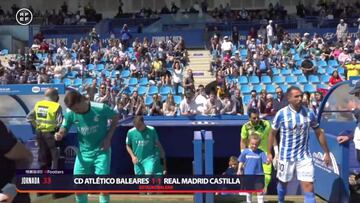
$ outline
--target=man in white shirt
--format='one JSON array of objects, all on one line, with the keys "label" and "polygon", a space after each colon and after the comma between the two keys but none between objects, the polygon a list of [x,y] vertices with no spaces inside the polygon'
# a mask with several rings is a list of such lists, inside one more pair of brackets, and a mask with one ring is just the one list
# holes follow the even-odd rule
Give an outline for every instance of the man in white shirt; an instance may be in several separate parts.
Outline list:
[{"label": "man in white shirt", "polygon": [[338,41],[345,40],[347,36],[348,32],[348,27],[347,23],[345,23],[343,19],[340,19],[340,23],[337,26],[336,33],[337,39]]},{"label": "man in white shirt", "polygon": [[210,95],[209,99],[207,100],[206,109],[204,113],[207,115],[219,115],[222,108],[222,103],[216,96],[214,92],[213,91]]},{"label": "man in white shirt", "polygon": [[185,116],[191,116],[196,115],[197,110],[196,109],[197,106],[196,105],[195,101],[194,101],[192,93],[188,93],[190,92],[186,93],[184,98],[181,102],[180,105],[180,115]]},{"label": "man in white shirt", "polygon": [[267,41],[268,46],[270,44],[272,44],[274,35],[272,23],[274,21],[270,20],[269,19],[269,23],[266,27]]},{"label": "man in white shirt", "polygon": [[195,103],[197,106],[197,114],[202,115],[203,115],[206,109],[207,99],[207,97],[204,86],[203,85],[199,85],[196,94],[195,99]]},{"label": "man in white shirt", "polygon": [[225,56],[226,53],[230,53],[231,56],[231,53],[233,46],[232,42],[230,41],[228,36],[226,36],[225,35],[224,40],[221,46],[221,49]]}]

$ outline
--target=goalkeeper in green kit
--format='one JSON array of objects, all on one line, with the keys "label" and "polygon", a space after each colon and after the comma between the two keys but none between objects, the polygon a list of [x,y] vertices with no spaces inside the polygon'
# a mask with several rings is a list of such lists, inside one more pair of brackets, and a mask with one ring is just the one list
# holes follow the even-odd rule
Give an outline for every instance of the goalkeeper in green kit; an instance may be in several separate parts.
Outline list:
[{"label": "goalkeeper in green kit", "polygon": [[[74,175],[90,175],[94,174],[99,175],[109,175],[110,171],[111,155],[111,143],[112,137],[119,119],[117,114],[108,105],[101,103],[97,103],[91,102],[77,91],[70,91],[65,95],[64,102],[68,108],[61,127],[59,131],[55,135],[55,140],[61,140],[66,134],[73,123],[77,126],[77,135],[79,143],[79,151],[77,154],[74,166]],[[76,203],[87,203],[88,199],[87,194],[76,194]],[[99,203],[109,203],[110,199],[109,195],[101,194],[99,197]],[[111,120],[109,129],[108,126],[108,121]]]},{"label": "goalkeeper in green kit", "polygon": [[166,163],[165,154],[162,146],[159,141],[157,133],[154,127],[145,125],[143,116],[136,116],[133,121],[134,127],[128,131],[126,141],[126,148],[131,158],[134,165],[134,169],[135,175],[161,175],[166,174]]}]

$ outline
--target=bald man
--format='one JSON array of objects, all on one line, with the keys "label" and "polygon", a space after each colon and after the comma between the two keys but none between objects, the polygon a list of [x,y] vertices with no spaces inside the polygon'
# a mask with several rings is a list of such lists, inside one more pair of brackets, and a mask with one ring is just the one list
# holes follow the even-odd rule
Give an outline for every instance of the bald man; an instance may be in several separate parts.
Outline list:
[{"label": "bald man", "polygon": [[34,109],[29,113],[27,117],[28,121],[32,124],[36,131],[36,138],[39,148],[38,154],[38,158],[39,164],[41,169],[58,169],[58,162],[60,154],[60,150],[56,142],[54,135],[57,131],[61,124],[63,119],[62,108],[58,102],[59,98],[58,92],[55,88],[50,88],[46,90],[44,99],[36,103]]}]

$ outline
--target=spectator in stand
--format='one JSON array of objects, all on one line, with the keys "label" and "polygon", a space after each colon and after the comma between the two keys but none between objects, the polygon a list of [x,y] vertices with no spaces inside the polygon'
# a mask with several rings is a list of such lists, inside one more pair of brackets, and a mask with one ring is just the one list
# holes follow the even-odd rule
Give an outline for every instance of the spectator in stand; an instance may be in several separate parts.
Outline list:
[{"label": "spectator in stand", "polygon": [[307,107],[305,108],[311,108],[309,109],[313,108],[311,106],[311,97],[310,93],[306,91],[305,93],[304,91],[302,102],[303,106]]},{"label": "spectator in stand", "polygon": [[301,65],[301,69],[304,75],[307,77],[312,74],[315,74],[316,73],[316,69],[312,62],[309,58],[304,58],[306,59],[302,61]]},{"label": "spectator in stand", "polygon": [[174,96],[171,94],[170,93],[167,97],[166,102],[163,103],[163,105],[162,110],[164,115],[167,116],[175,116],[177,112],[178,108],[175,103],[174,100]]},{"label": "spectator in stand", "polygon": [[110,101],[111,103],[110,96],[110,88],[105,85],[106,84],[101,84],[99,90],[99,92],[95,94],[94,99],[95,102],[107,104],[107,105],[111,106]]},{"label": "spectator in stand", "polygon": [[257,94],[256,90],[252,90],[251,93],[251,97],[250,101],[248,105],[248,108],[246,109],[259,109],[259,105],[258,107],[259,104],[257,96]]},{"label": "spectator in stand", "polygon": [[343,19],[340,19],[340,23],[337,25],[336,34],[338,42],[346,40],[346,39],[348,32],[348,27],[347,23],[345,23]]},{"label": "spectator in stand", "polygon": [[235,26],[233,26],[231,37],[233,45],[238,49],[239,47],[239,43],[240,43],[239,39],[239,35],[238,28]]},{"label": "spectator in stand", "polygon": [[329,80],[329,86],[331,87],[340,82],[342,82],[342,80],[337,70],[334,70]]},{"label": "spectator in stand", "polygon": [[275,91],[277,95],[276,99],[274,99],[273,108],[273,112],[275,113],[282,108],[288,105],[288,101],[286,96],[285,96],[281,87],[277,87],[275,90]]},{"label": "spectator in stand", "polygon": [[194,83],[195,83],[192,71],[193,70],[189,69],[188,68],[186,76],[184,78],[183,84],[185,93],[188,93],[189,92],[193,94],[195,93],[195,87]]},{"label": "spectator in stand", "polygon": [[234,93],[231,98],[234,102],[236,107],[236,111],[237,115],[243,115],[244,113],[244,109],[241,95],[240,90],[239,91],[238,89],[234,91]]},{"label": "spectator in stand", "polygon": [[322,92],[317,91],[316,93],[315,91],[315,99],[311,104],[313,112],[314,110],[315,115],[318,115],[319,111],[319,108],[323,99],[323,95]]},{"label": "spectator in stand", "polygon": [[206,108],[204,112],[204,114],[209,115],[218,115],[220,114],[220,110],[222,110],[222,104],[220,100],[219,100],[214,92],[211,92],[208,100],[207,101]]},{"label": "spectator in stand", "polygon": [[162,107],[163,105],[161,99],[161,98],[158,94],[154,94],[156,95],[153,95],[153,101],[149,109],[149,115],[152,116],[163,115]]},{"label": "spectator in stand", "polygon": [[340,65],[344,65],[352,61],[352,58],[348,48],[344,48],[342,52],[340,53],[338,57],[338,62],[339,60]]},{"label": "spectator in stand", "polygon": [[231,57],[232,53],[231,55],[232,52],[233,44],[230,40],[228,36],[225,36],[224,39],[223,44],[222,42],[221,48],[223,55],[229,54]]},{"label": "spectator in stand", "polygon": [[205,91],[205,89],[203,85],[199,85],[195,95],[195,103],[197,107],[197,114],[203,115],[205,111],[208,97]]},{"label": "spectator in stand", "polygon": [[175,95],[178,95],[179,93],[179,86],[182,86],[183,76],[183,68],[180,63],[180,61],[176,60],[173,64],[173,75],[172,77],[173,81],[173,86],[175,90]]},{"label": "spectator in stand", "polygon": [[269,22],[267,26],[266,27],[267,44],[270,45],[272,45],[274,38],[274,33],[273,24],[272,26],[273,21],[271,20],[269,20]]},{"label": "spectator in stand", "polygon": [[124,49],[126,50],[129,45],[130,41],[132,37],[132,36],[129,31],[128,28],[127,24],[124,24],[122,30],[120,34],[121,43]]},{"label": "spectator in stand", "polygon": [[256,74],[259,76],[257,77],[261,77],[264,73],[270,76],[272,76],[272,72],[267,54],[264,53],[259,56],[259,60],[257,60],[256,65]]},{"label": "spectator in stand", "polygon": [[360,64],[353,58],[351,61],[351,63],[345,65],[345,76],[348,81],[350,77],[355,76],[359,76],[360,74]]},{"label": "spectator in stand", "polygon": [[190,92],[186,92],[185,95],[184,99],[181,101],[180,106],[180,115],[185,116],[191,116],[196,115],[197,111],[197,106],[193,98],[193,94]]},{"label": "spectator in stand", "polygon": [[146,113],[146,106],[144,102],[144,100],[140,95],[139,97],[138,93],[136,89],[133,93],[131,100],[131,102],[132,112],[131,110],[132,115],[145,115]]},{"label": "spectator in stand", "polygon": [[264,114],[265,113],[267,97],[267,93],[265,89],[262,89],[260,93],[258,101],[258,105],[257,105],[259,109],[260,114]]},{"label": "spectator in stand", "polygon": [[236,103],[235,101],[231,99],[231,97],[230,93],[225,93],[223,102],[222,106],[224,107],[220,110],[220,114],[232,115],[236,115],[237,114],[236,107]]},{"label": "spectator in stand", "polygon": [[41,43],[45,38],[42,32],[40,31],[32,38],[35,40],[37,40]]}]

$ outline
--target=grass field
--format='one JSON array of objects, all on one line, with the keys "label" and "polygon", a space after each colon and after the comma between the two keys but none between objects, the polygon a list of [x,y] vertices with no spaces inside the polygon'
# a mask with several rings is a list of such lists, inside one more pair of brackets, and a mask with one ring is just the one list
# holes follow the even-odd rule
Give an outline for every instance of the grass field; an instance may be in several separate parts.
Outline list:
[{"label": "grass field", "polygon": [[[111,195],[111,203],[193,203],[193,195],[154,195],[156,194],[148,195],[120,195]],[[74,203],[75,199],[74,195],[54,200],[51,195],[47,195],[39,197],[32,195],[32,203]],[[245,196],[232,195],[230,196],[215,196],[215,203],[236,203],[245,202]],[[286,196],[286,203],[299,203],[304,201],[302,196]],[[275,196],[264,196],[268,203],[277,203],[277,197]],[[98,195],[89,195],[89,203],[98,203]],[[326,202],[317,197],[317,203],[324,203]],[[256,197],[254,197],[254,202],[256,202]]]}]

